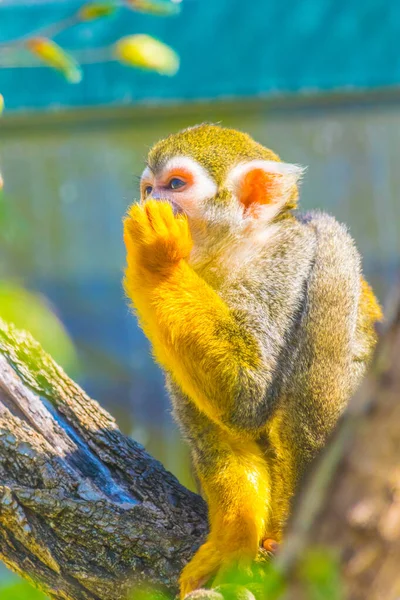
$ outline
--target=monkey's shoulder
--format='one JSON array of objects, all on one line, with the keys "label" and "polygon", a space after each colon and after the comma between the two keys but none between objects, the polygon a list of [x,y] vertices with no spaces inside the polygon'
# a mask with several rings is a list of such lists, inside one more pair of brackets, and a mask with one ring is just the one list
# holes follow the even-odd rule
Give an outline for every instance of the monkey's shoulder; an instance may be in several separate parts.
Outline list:
[{"label": "monkey's shoulder", "polygon": [[342,261],[348,261],[350,267],[351,263],[356,270],[360,270],[360,256],[354,240],[345,224],[341,223],[334,217],[324,212],[315,210],[304,213],[300,213],[296,214],[295,218],[298,224],[302,227],[308,228],[313,230],[316,240],[316,259],[320,258],[325,259],[329,258],[340,257]]},{"label": "monkey's shoulder", "polygon": [[317,237],[322,240],[327,239],[331,240],[331,243],[344,243],[349,245],[355,247],[355,243],[346,225],[338,221],[334,216],[319,210],[314,210],[303,213],[299,212],[296,213],[295,218],[296,222],[302,226],[313,229]]},{"label": "monkey's shoulder", "polygon": [[313,229],[316,241],[313,265],[310,275],[310,294],[317,298],[320,304],[332,302],[332,298],[336,298],[337,292],[341,292],[342,305],[343,313],[356,302],[360,292],[360,285],[362,272],[360,255],[346,225],[339,222],[333,217],[323,212],[313,211],[308,213],[297,215],[297,219],[302,225]]}]

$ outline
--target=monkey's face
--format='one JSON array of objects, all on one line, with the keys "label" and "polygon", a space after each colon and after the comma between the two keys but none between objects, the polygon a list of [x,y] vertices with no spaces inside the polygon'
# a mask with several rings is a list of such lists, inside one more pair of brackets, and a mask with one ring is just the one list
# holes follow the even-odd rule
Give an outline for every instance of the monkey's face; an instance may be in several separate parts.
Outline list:
[{"label": "monkey's face", "polygon": [[257,143],[246,134],[217,126],[204,124],[174,134],[156,144],[149,153],[148,162],[141,178],[141,201],[151,198],[170,202],[175,212],[182,212],[187,216],[196,249],[202,248],[209,253],[212,247],[214,255],[221,247],[252,243],[252,237],[262,240],[260,235],[282,211],[295,207],[297,197],[297,181],[302,171],[298,166],[282,163],[273,152]]}]

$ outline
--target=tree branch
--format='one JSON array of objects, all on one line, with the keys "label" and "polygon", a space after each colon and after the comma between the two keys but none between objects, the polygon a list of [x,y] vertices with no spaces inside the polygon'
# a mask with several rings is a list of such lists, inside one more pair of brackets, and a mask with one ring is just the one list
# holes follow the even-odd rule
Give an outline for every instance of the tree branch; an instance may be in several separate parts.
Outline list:
[{"label": "tree branch", "polygon": [[111,416],[85,394],[53,361],[27,333],[17,331],[0,320],[0,558],[12,569],[32,581],[52,598],[80,600],[125,600],[134,582],[150,582],[175,593],[178,573],[205,536],[207,527],[206,506],[201,498],[187,490],[137,443],[121,434]]}]

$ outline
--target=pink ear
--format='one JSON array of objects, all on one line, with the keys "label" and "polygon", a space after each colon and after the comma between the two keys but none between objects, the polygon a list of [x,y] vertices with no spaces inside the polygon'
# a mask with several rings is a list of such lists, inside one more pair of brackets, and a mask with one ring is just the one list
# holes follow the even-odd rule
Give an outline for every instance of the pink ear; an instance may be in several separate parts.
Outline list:
[{"label": "pink ear", "polygon": [[270,205],[272,210],[275,205],[277,211],[289,201],[291,197],[295,196],[297,192],[296,185],[303,172],[302,168],[298,166],[276,161],[253,160],[236,166],[231,171],[228,177],[227,185],[232,191],[248,212],[252,212],[253,208],[260,206]]}]

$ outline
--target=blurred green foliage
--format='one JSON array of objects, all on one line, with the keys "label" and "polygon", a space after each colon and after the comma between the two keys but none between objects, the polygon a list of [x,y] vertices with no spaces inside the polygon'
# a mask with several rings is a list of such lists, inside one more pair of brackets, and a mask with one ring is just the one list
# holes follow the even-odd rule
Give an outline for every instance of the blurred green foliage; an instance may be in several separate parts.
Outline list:
[{"label": "blurred green foliage", "polygon": [[[75,349],[71,340],[62,323],[55,314],[53,309],[45,297],[37,293],[31,292],[10,277],[7,266],[0,263],[0,317],[6,321],[14,324],[17,328],[29,331],[40,343],[47,352],[73,377],[78,376],[78,364]],[[16,239],[24,240],[23,234],[26,223],[24,219],[19,217],[11,202],[6,203],[4,192],[0,188],[0,251],[4,249]]]},{"label": "blurred green foliage", "polygon": [[[236,570],[226,571],[220,580],[219,576],[213,583],[212,600],[284,600],[286,588],[287,588],[285,578],[272,562],[258,562],[253,565],[251,575]],[[301,597],[310,600],[344,600],[345,597],[341,580],[339,562],[335,556],[328,550],[323,548],[314,548],[307,551],[299,563],[295,578],[296,582],[296,589],[301,590]],[[129,600],[174,600],[172,596],[167,595],[159,590],[150,587],[133,590]]]},{"label": "blurred green foliage", "polygon": [[28,291],[21,286],[11,281],[0,280],[0,317],[6,321],[14,324],[17,328],[29,331],[40,343],[49,354],[73,376],[77,371],[77,361],[74,347],[62,323],[52,311],[51,307],[45,298],[38,294]]},{"label": "blurred green foliage", "polygon": [[46,600],[47,597],[38,591],[29,584],[25,582],[21,582],[16,584],[8,585],[4,587],[0,587],[0,596],[1,600]]},{"label": "blurred green foliage", "polygon": [[300,569],[300,577],[307,587],[308,592],[307,597],[310,600],[343,600],[345,596],[342,582],[340,576],[340,567],[338,559],[327,550],[323,549],[313,549],[307,552],[306,556],[303,558]]},{"label": "blurred green foliage", "polygon": [[25,232],[22,231],[29,225],[12,202],[6,202],[6,198],[2,186],[1,172],[0,175],[0,233],[1,231],[0,240],[1,248],[5,248],[12,243],[14,239],[15,239]]}]

